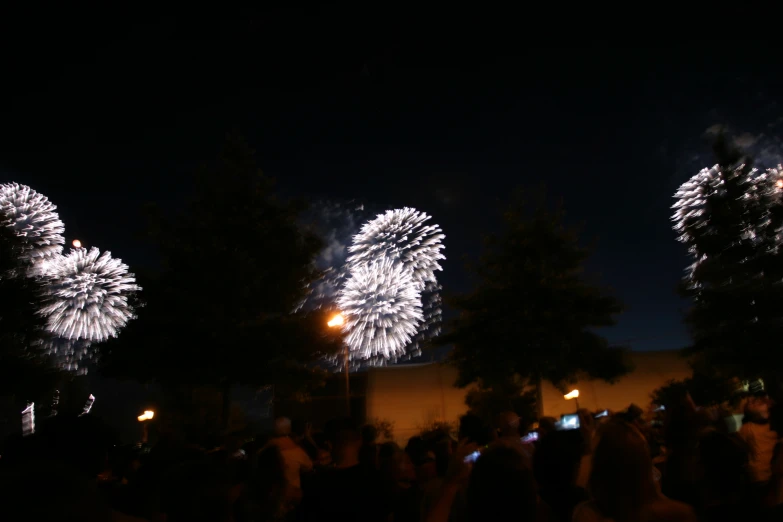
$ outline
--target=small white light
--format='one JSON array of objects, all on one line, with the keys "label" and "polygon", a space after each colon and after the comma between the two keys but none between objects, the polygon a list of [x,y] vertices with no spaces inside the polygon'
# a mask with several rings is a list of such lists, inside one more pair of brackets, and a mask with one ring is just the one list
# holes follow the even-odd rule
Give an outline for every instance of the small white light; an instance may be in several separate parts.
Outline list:
[{"label": "small white light", "polygon": [[82,246],[82,244],[80,240],[76,239],[74,239],[72,243],[73,247],[76,248],[81,248]]}]

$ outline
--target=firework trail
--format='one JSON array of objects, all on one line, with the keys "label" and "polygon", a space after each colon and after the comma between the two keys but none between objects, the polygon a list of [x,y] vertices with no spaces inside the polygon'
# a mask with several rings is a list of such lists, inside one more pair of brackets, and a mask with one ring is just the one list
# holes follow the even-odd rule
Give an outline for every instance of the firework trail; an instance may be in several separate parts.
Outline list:
[{"label": "firework trail", "polygon": [[47,263],[46,271],[48,294],[47,303],[40,312],[47,320],[47,329],[56,336],[69,340],[104,341],[111,337],[116,337],[120,329],[135,316],[128,298],[141,289],[135,282],[135,277],[119,259],[113,259],[108,251],[101,254],[97,248],[89,249],[80,248],[71,251],[68,255],[55,257]]},{"label": "firework trail", "polygon": [[90,394],[86,402],[82,412],[79,416],[83,416],[89,414],[93,405],[95,401],[95,396],[91,394]]},{"label": "firework trail", "polygon": [[28,436],[35,433],[35,406],[33,402],[31,402],[27,404],[27,406],[22,412],[22,432],[23,436]]}]

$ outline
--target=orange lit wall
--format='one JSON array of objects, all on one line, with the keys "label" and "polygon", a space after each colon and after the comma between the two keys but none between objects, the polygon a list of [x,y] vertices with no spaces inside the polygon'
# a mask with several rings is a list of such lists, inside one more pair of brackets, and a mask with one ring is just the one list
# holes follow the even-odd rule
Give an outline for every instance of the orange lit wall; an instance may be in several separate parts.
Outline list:
[{"label": "orange lit wall", "polygon": [[[464,401],[466,390],[455,388],[456,372],[453,368],[435,363],[404,365],[369,369],[366,396],[366,418],[393,421],[396,442],[403,444],[411,437],[436,421],[456,422],[467,410]],[[580,392],[579,405],[594,410],[608,409],[619,412],[633,402],[644,409],[650,402],[650,393],[670,379],[683,379],[691,374],[686,360],[673,351],[654,352],[637,352],[629,354],[636,370],[613,385],[598,381],[578,382],[569,389],[577,388]],[[575,402],[563,400],[563,394],[548,383],[544,383],[543,390],[545,415],[557,417],[575,411]]]}]

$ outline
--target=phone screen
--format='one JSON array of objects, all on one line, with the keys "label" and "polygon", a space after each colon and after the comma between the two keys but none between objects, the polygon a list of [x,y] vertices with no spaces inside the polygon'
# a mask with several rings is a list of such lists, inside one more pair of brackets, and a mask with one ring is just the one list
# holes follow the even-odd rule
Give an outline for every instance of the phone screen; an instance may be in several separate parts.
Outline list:
[{"label": "phone screen", "polygon": [[534,431],[527,434],[521,439],[523,443],[531,443],[538,440],[539,436],[538,432]]},{"label": "phone screen", "polygon": [[601,412],[597,414],[596,414],[594,418],[599,419],[597,418],[608,417],[609,413],[609,411],[607,410],[605,410]]},{"label": "phone screen", "polygon": [[559,430],[569,430],[578,429],[580,426],[579,416],[576,414],[569,415],[563,415],[559,424]]},{"label": "phone screen", "polygon": [[480,455],[480,451],[477,450],[470,454],[465,457],[464,460],[465,463],[473,463],[477,460]]}]

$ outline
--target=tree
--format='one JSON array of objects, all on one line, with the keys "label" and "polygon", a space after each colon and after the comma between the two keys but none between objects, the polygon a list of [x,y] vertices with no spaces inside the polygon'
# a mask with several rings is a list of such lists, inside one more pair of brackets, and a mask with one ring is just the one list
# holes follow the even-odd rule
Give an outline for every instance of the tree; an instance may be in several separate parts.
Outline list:
[{"label": "tree", "polygon": [[492,387],[477,386],[469,391],[466,396],[465,402],[470,411],[482,419],[487,426],[494,426],[500,414],[507,411],[514,411],[522,420],[522,426],[525,430],[539,416],[536,410],[537,404],[536,391],[528,388],[527,382],[519,379],[509,379],[508,381],[497,384]]},{"label": "tree", "polygon": [[309,284],[318,277],[313,260],[322,247],[317,237],[300,226],[297,218],[301,206],[276,198],[271,180],[263,175],[256,165],[252,150],[238,136],[229,136],[218,161],[198,171],[196,191],[186,209],[170,220],[161,209],[154,214],[148,233],[160,251],[163,264],[162,272],[142,278],[145,306],[139,311],[139,319],[130,325],[122,337],[110,343],[107,373],[159,381],[165,384],[192,386],[221,386],[226,392],[232,385],[305,384],[319,372],[310,363],[319,356],[340,349],[340,334],[327,328],[325,312],[292,314]]},{"label": "tree", "polygon": [[719,405],[732,399],[736,394],[738,387],[738,383],[736,379],[722,375],[712,368],[705,364],[701,357],[691,362],[692,376],[682,380],[670,380],[663,386],[653,391],[651,398],[653,404],[669,407],[681,400],[682,396],[687,392],[698,406],[708,406]]},{"label": "tree", "polygon": [[40,348],[40,343],[46,336],[43,319],[39,314],[43,292],[41,279],[28,277],[28,265],[23,259],[22,253],[26,247],[24,241],[10,228],[5,225],[5,219],[0,211],[0,396],[5,399],[1,402],[8,409],[1,414],[15,420],[9,424],[14,432],[19,429],[18,415],[27,401],[37,401],[50,397],[53,389],[63,376],[59,370],[51,366]]},{"label": "tree", "polygon": [[613,348],[595,329],[612,325],[622,308],[619,302],[600,288],[589,283],[581,272],[589,251],[579,245],[575,231],[565,226],[563,209],[548,211],[542,195],[532,209],[519,196],[505,214],[502,233],[486,237],[484,254],[473,268],[478,284],[471,293],[453,298],[451,302],[461,313],[452,323],[450,332],[439,339],[438,344],[454,344],[450,361],[459,371],[459,387],[478,381],[484,389],[503,389],[518,379],[537,385],[538,415],[542,414],[541,380],[545,379],[561,387],[581,375],[610,381],[629,371],[621,349]]},{"label": "tree", "polygon": [[730,146],[722,135],[715,144],[717,166],[703,170],[682,186],[676,194],[675,228],[695,259],[680,290],[694,302],[684,317],[694,339],[688,353],[698,354],[709,366],[726,374],[749,380],[761,377],[775,388],[780,381],[783,356],[777,346],[783,331],[783,285],[783,263],[781,247],[781,231],[783,227],[783,193],[780,186],[783,173],[776,169],[761,173],[753,168],[752,160]]}]

